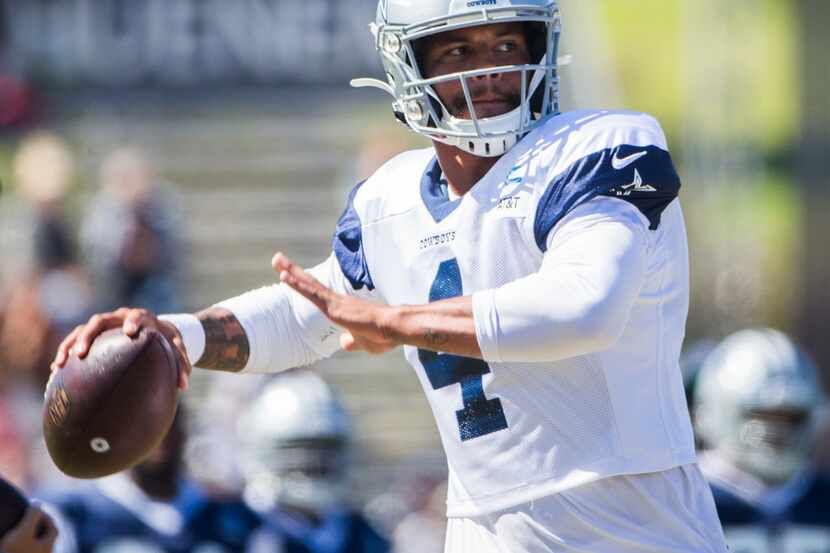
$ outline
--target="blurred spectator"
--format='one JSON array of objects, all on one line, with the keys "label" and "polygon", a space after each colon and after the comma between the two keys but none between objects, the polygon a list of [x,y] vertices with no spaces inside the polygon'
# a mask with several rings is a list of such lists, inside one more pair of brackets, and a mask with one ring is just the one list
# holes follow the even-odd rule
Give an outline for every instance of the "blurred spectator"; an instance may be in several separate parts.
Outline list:
[{"label": "blurred spectator", "polygon": [[114,152],[104,160],[100,173],[101,190],[91,202],[81,232],[83,250],[92,272],[96,287],[101,295],[99,309],[110,309],[119,306],[143,307],[159,313],[178,311],[181,307],[176,300],[179,296],[179,274],[182,254],[177,225],[169,194],[156,183],[152,168],[140,152],[130,149],[122,149]]},{"label": "blurred spectator", "polygon": [[695,397],[698,430],[703,441],[711,449],[700,456],[701,468],[711,484],[718,511],[730,549],[736,552],[830,552],[830,481],[816,473],[810,461],[812,450],[816,446],[817,430],[825,404],[814,364],[787,336],[773,329],[741,331],[726,338],[707,357],[700,372]]},{"label": "blurred spectator", "polygon": [[31,122],[34,118],[34,95],[30,86],[25,82],[11,75],[4,74],[0,65],[0,130],[19,128]]},{"label": "blurred spectator", "polygon": [[30,85],[23,80],[13,75],[10,69],[11,61],[5,58],[8,51],[8,18],[2,3],[0,3],[0,131],[7,129],[16,129],[32,121],[34,117],[34,95]]},{"label": "blurred spectator", "polygon": [[13,281],[0,303],[0,371],[10,373],[15,380],[29,382],[41,390],[49,375],[49,365],[59,342],[73,327],[86,319],[92,310],[90,289],[86,277],[77,260],[75,246],[66,220],[65,209],[66,198],[74,176],[74,163],[66,146],[59,138],[51,134],[41,133],[28,138],[22,144],[13,161],[14,180],[23,197],[32,208],[34,222],[33,241],[34,259],[32,265],[25,274]]},{"label": "blurred spectator", "polygon": [[5,394],[4,385],[0,382],[0,472],[17,487],[26,487],[29,478],[28,461],[28,442],[14,411],[10,398],[10,394]]},{"label": "blurred spectator", "polygon": [[[246,481],[245,497],[253,507],[264,514],[272,528],[305,544],[313,553],[384,553],[390,550],[390,544],[374,530],[365,517],[349,504],[350,490],[349,483],[352,440],[352,424],[350,416],[332,388],[313,372],[304,369],[290,371],[276,376],[240,418],[239,426],[242,468]],[[257,545],[257,552],[274,551],[274,545],[263,539]]]},{"label": "blurred spectator", "polygon": [[42,495],[56,510],[61,535],[57,551],[64,552],[91,553],[138,551],[146,553],[163,552],[167,553],[208,552],[215,553],[247,551],[252,534],[261,526],[263,520],[237,497],[227,496],[221,498],[211,497],[184,473],[182,457],[186,442],[186,421],[181,408],[173,426],[162,444],[143,462],[132,470],[65,491],[47,491]]}]

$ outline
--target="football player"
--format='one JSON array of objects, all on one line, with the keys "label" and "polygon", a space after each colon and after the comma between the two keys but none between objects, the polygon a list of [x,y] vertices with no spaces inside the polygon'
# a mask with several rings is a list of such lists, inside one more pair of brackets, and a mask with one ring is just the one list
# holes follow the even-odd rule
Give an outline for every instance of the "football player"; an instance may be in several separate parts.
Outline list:
[{"label": "football player", "polygon": [[311,363],[338,350],[381,352],[400,346],[419,377],[436,418],[449,465],[447,551],[720,552],[726,551],[710,490],[696,465],[693,438],[678,361],[688,308],[687,241],[677,192],[680,186],[662,129],[654,118],[640,113],[597,110],[560,113],[558,59],[560,15],[556,0],[380,0],[372,30],[387,80],[359,79],[355,86],[373,85],[391,94],[396,117],[433,142],[432,148],[399,154],[353,190],[335,230],[332,257],[307,272],[279,252],[272,261],[282,283],[224,301],[199,313],[164,317],[129,308],[98,315],[69,335],[56,354],[55,368],[64,365],[71,349],[83,357],[97,333],[120,325],[129,336],[145,325],[159,328],[177,345],[182,365],[180,384],[185,389],[190,366],[235,372],[274,371]]},{"label": "football player", "polygon": [[[387,553],[390,548],[389,542],[378,534],[361,514],[349,505],[349,478],[352,441],[351,417],[331,387],[313,372],[300,369],[281,374],[271,382],[243,413],[239,420],[240,462],[246,482],[246,500],[276,529],[275,536],[287,535],[305,544],[313,553]],[[256,551],[275,551],[264,538],[258,542]]]},{"label": "football player", "polygon": [[[55,511],[61,533],[56,549],[57,553],[105,553],[125,551],[142,551],[150,553],[229,553],[250,551],[253,536],[263,527],[263,520],[238,498],[232,497],[218,499],[210,496],[187,476],[182,469],[182,455],[186,437],[183,419],[180,411],[171,430],[161,445],[142,463],[130,471],[64,491],[60,490],[45,493],[43,497]],[[308,553],[301,544],[285,539],[281,544],[285,553]]]},{"label": "football player", "polygon": [[785,334],[769,329],[743,330],[726,338],[707,358],[700,372],[695,398],[698,433],[710,449],[701,456],[701,466],[712,487],[717,507],[730,549],[734,553],[830,553],[830,482],[813,471],[809,461],[815,442],[825,403],[815,367],[808,357]]}]

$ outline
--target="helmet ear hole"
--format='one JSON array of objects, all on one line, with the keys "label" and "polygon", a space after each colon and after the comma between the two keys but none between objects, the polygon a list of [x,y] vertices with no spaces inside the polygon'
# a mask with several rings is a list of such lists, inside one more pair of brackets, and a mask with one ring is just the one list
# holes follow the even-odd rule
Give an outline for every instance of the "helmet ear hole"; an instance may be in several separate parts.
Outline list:
[{"label": "helmet ear hole", "polygon": [[543,112],[544,106],[545,90],[545,86],[539,86],[532,95],[530,99],[530,106],[531,114],[538,114]]},{"label": "helmet ear hole", "polygon": [[419,68],[423,68],[423,54],[425,49],[428,44],[430,37],[425,37],[411,41],[411,51],[415,59],[410,59],[410,50],[408,49],[406,53],[406,59],[409,64]]},{"label": "helmet ear hole", "polygon": [[530,57],[532,63],[536,63],[546,55],[547,51],[547,25],[540,22],[528,22],[524,24],[524,32]]}]

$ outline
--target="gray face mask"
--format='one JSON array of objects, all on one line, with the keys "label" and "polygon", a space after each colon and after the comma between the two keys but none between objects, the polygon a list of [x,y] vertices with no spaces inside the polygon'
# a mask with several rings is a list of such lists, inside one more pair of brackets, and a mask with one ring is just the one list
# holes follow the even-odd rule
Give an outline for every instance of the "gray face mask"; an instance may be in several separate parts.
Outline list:
[{"label": "gray face mask", "polygon": [[248,501],[258,510],[268,511],[278,506],[294,508],[313,513],[321,513],[340,506],[347,499],[349,455],[348,444],[342,439],[334,437],[289,441],[258,457],[259,470],[248,478],[245,494]]},{"label": "gray face mask", "polygon": [[[492,0],[483,11],[481,3],[456,0],[380,0],[376,22],[370,26],[387,78],[386,82],[373,79],[354,79],[351,84],[356,87],[377,87],[394,97],[393,109],[397,117],[412,130],[433,140],[448,144],[478,156],[491,157],[503,155],[523,136],[559,112],[558,48],[561,26],[558,4],[555,0],[526,0],[519,6],[506,0]],[[416,54],[416,42],[445,32],[460,31],[478,26],[517,23],[534,29],[532,43],[545,45],[537,52],[531,48],[531,63],[469,70],[425,79]],[[517,73],[522,84],[517,107],[507,113],[490,117],[477,117],[470,88],[478,76]],[[455,82],[463,92],[463,105],[444,105],[436,92],[435,86]],[[454,117],[452,113],[463,113],[465,117]]]},{"label": "gray face mask", "polygon": [[740,467],[770,483],[778,483],[788,480],[805,466],[813,440],[812,421],[809,411],[797,410],[783,411],[760,411],[748,412],[738,431],[738,442],[735,461]]}]

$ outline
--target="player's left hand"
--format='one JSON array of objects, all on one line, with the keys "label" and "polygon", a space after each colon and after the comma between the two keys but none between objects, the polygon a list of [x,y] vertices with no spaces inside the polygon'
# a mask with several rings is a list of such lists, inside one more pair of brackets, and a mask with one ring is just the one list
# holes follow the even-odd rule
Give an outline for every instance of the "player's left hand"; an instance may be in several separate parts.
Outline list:
[{"label": "player's left hand", "polygon": [[389,322],[394,315],[394,309],[390,306],[371,302],[355,297],[337,293],[325,286],[283,254],[278,252],[272,259],[272,266],[280,276],[280,280],[295,290],[317,306],[328,319],[347,330],[340,338],[341,347],[346,351],[364,351],[377,354],[387,352],[401,345],[389,330]]}]

